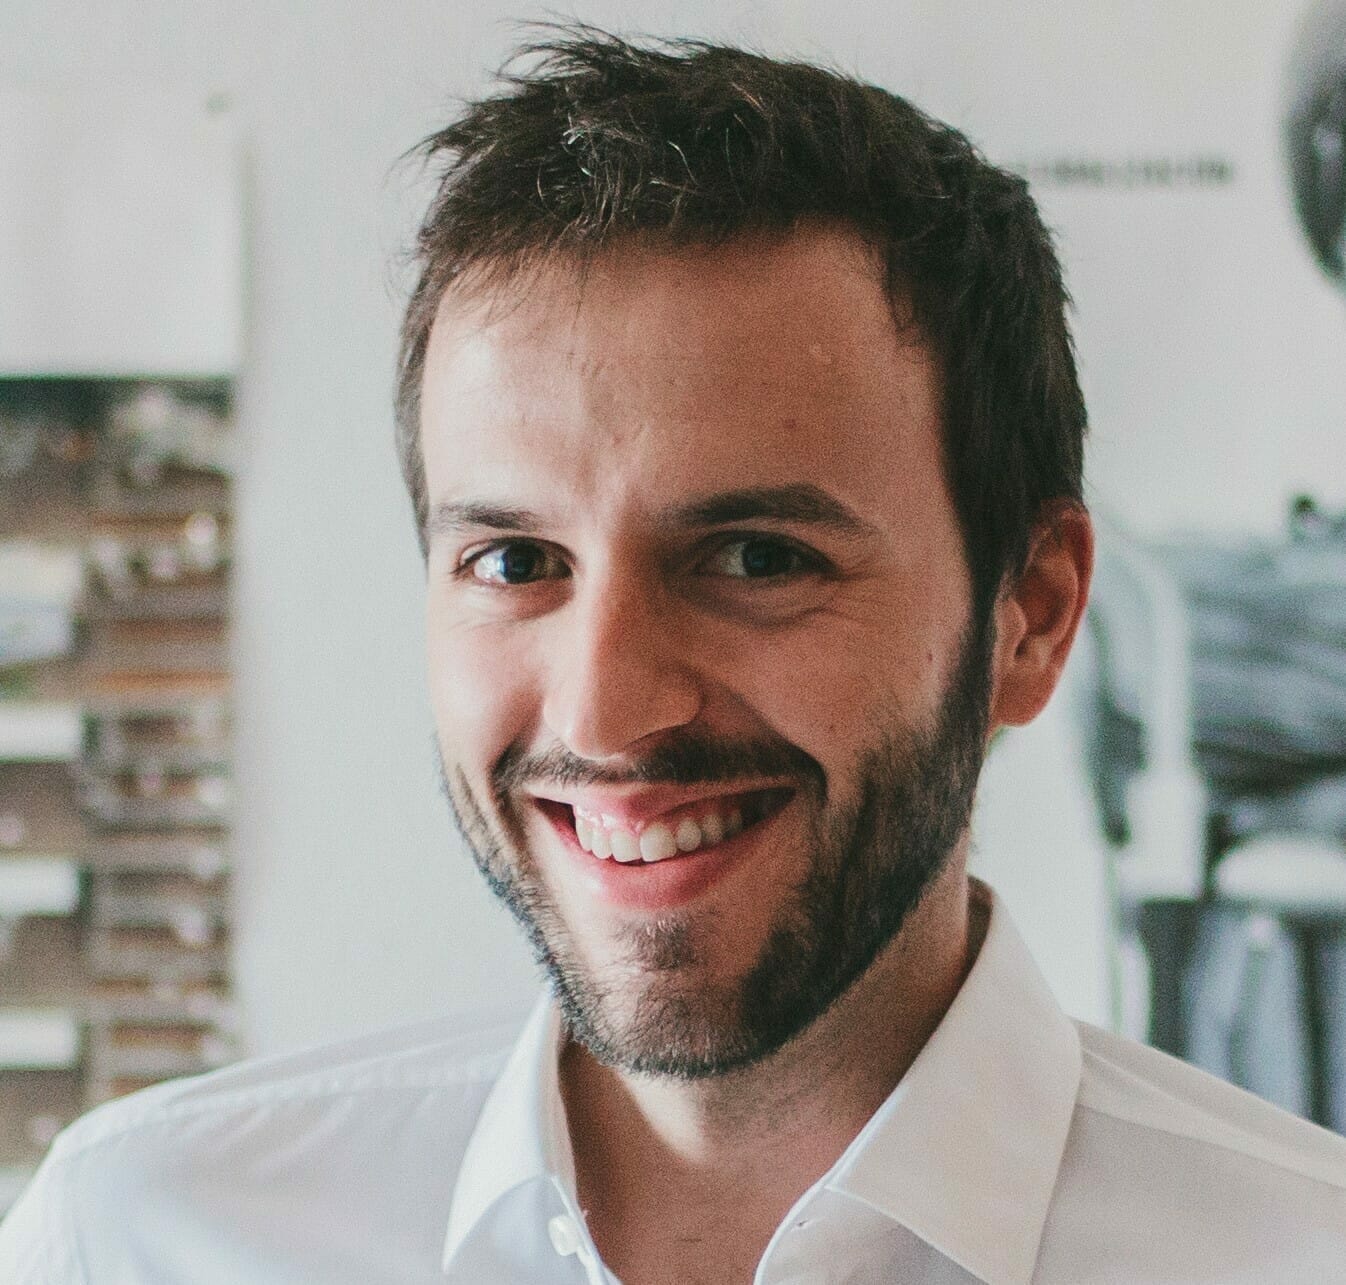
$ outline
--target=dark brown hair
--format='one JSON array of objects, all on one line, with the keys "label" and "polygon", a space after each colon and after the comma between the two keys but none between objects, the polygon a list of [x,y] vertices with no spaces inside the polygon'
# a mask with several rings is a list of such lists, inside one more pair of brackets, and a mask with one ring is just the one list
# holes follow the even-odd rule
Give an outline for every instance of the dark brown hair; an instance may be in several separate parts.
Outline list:
[{"label": "dark brown hair", "polygon": [[468,270],[511,273],[558,255],[583,259],[626,235],[663,236],[673,242],[714,244],[749,233],[784,233],[805,219],[849,224],[880,253],[896,323],[915,322],[943,372],[944,457],[980,612],[988,611],[1005,576],[1021,572],[1033,529],[1051,500],[1081,501],[1085,415],[1065,313],[1068,301],[1052,242],[1023,180],[988,163],[961,133],[928,117],[900,96],[829,70],[698,41],[630,42],[587,27],[550,28],[501,72],[502,92],[468,104],[460,117],[414,149],[440,168],[437,189],[415,242],[419,277],[403,320],[396,405],[398,451],[424,546],[427,507],[419,431],[420,388],[429,333],[445,289]]}]

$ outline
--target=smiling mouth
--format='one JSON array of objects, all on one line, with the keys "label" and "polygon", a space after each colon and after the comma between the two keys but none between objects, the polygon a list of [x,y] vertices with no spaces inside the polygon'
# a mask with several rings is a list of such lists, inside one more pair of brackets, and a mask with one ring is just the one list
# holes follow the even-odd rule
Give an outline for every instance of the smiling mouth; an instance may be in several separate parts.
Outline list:
[{"label": "smiling mouth", "polygon": [[687,857],[719,846],[769,819],[783,808],[795,792],[788,788],[772,788],[697,800],[637,825],[569,804],[540,798],[536,802],[554,825],[572,835],[579,847],[596,858],[634,866],[649,865],[673,859]]}]

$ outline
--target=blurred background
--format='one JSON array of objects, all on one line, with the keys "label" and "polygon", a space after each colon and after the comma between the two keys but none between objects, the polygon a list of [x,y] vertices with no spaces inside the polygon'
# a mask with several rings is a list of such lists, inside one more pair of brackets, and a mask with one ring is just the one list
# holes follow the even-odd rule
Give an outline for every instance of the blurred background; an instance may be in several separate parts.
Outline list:
[{"label": "blurred background", "polygon": [[[422,571],[390,441],[392,372],[409,237],[427,196],[426,176],[397,158],[487,84],[532,12],[498,0],[290,5],[170,0],[0,2],[0,1207],[59,1126],[88,1103],[156,1079],[421,1016],[524,1009],[538,983],[525,951],[458,845],[436,785],[421,656]],[[594,0],[578,16],[616,31],[713,37],[834,64],[910,97],[1029,179],[1060,242],[1093,424],[1088,493],[1102,526],[1099,594],[1064,690],[1037,724],[1001,738],[987,766],[976,822],[976,868],[999,888],[1069,1012],[1149,1039],[1338,1128],[1346,1126],[1346,854],[1346,523],[1346,299],[1341,291],[1346,34],[1340,6],[1216,0],[1059,4],[678,0],[672,7]]]}]

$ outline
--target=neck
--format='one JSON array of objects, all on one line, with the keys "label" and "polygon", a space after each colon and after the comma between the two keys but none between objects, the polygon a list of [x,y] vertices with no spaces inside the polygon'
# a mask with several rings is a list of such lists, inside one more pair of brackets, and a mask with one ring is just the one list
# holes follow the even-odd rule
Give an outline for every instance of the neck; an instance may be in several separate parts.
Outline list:
[{"label": "neck", "polygon": [[[710,1205],[727,1236],[764,1241],[800,1195],[825,1174],[898,1083],[951,1004],[979,947],[984,915],[970,929],[968,884],[960,861],[951,866],[928,891],[899,934],[861,978],[809,1028],[779,1052],[750,1067],[696,1082],[638,1076],[601,1065],[573,1042],[562,1056],[561,1079],[582,1203],[605,1259],[617,1268],[617,1248],[649,1225],[667,1227],[671,1208],[695,1217]],[[757,1228],[725,1228],[725,1209]]]}]

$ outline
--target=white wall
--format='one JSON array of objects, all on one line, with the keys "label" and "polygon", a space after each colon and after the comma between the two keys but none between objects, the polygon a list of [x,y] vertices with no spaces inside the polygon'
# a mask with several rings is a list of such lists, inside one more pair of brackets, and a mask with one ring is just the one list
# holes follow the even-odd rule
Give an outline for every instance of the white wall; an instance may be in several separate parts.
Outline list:
[{"label": "white wall", "polygon": [[[0,6],[0,76],[85,95],[97,112],[97,84],[137,82],[229,98],[251,152],[249,346],[240,386],[247,469],[242,481],[236,661],[239,677],[238,965],[253,1048],[266,1051],[404,1017],[521,1003],[533,984],[531,966],[456,845],[433,779],[420,659],[420,569],[391,451],[389,398],[400,282],[392,260],[424,191],[393,160],[477,88],[516,36],[506,19],[529,14],[502,0],[292,3],[158,0],[5,0]],[[1290,18],[1254,0],[1188,0],[1181,6],[1106,0],[1069,8],[1043,0],[956,6],[936,0],[801,0],[729,4],[680,0],[671,8],[609,1],[584,5],[582,16],[603,26],[727,37],[829,58],[909,95],[967,129],[1005,162],[1057,153],[1220,152],[1240,158],[1237,183],[1223,192],[1043,193],[1061,235],[1079,305],[1078,333],[1095,420],[1093,491],[1098,500],[1145,531],[1183,525],[1274,527],[1288,488],[1313,483],[1340,504],[1346,485],[1335,450],[1346,405],[1346,310],[1315,277],[1281,198],[1270,111]],[[997,754],[982,814],[979,862],[1001,883],[1070,1006],[1092,1016],[1102,1013],[1096,925],[1099,869],[1065,722],[1059,716]]]}]

